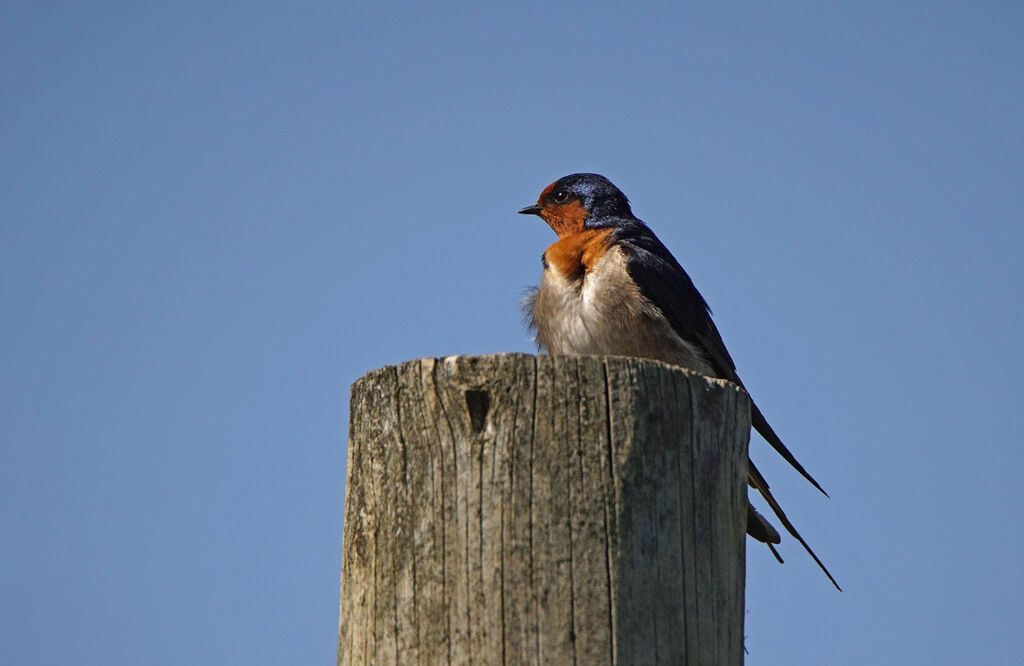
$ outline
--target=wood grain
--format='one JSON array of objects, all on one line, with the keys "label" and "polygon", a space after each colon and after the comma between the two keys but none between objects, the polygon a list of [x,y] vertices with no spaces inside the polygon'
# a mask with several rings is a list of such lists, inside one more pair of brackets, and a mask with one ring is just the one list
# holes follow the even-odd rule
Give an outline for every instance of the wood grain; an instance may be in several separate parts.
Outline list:
[{"label": "wood grain", "polygon": [[742,664],[746,455],[750,427],[749,398],[739,387],[658,362],[628,358],[503,354],[422,359],[370,372],[353,384],[348,455],[338,664]]}]

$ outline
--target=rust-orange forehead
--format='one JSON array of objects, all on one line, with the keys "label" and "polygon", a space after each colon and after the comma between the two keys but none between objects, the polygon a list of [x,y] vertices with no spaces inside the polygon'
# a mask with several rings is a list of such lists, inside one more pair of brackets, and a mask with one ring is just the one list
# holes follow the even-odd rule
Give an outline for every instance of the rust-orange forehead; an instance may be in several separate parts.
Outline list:
[{"label": "rust-orange forehead", "polygon": [[538,199],[538,203],[544,199],[553,192],[555,188],[559,181],[555,181],[546,187],[541,193]]}]

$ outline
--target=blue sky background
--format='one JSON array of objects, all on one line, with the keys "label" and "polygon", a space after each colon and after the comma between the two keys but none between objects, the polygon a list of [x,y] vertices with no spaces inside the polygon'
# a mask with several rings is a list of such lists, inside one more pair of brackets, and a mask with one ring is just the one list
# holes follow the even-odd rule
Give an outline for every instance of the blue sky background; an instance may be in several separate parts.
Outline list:
[{"label": "blue sky background", "polygon": [[0,8],[0,623],[0,661],[9,664],[327,664],[334,660],[342,525],[348,386],[369,369],[421,356],[532,350],[516,302],[540,274],[539,256],[554,234],[538,220],[514,214],[559,175],[584,170],[608,175],[674,252],[706,297],[748,387],[786,442],[833,496],[827,501],[754,438],[752,452],[786,509],[846,589],[839,595],[791,539],[780,567],[763,547],[748,548],[747,664],[1018,664],[1024,661],[1024,551],[1020,388],[1024,379],[1024,4],[1009,2],[634,4],[629,9],[601,3],[289,3],[7,3]]}]

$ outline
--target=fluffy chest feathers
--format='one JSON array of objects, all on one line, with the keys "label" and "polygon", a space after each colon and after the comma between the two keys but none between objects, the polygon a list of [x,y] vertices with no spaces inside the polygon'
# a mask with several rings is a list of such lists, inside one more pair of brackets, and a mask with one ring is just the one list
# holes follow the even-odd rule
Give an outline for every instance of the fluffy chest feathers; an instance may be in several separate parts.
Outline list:
[{"label": "fluffy chest feathers", "polygon": [[605,354],[653,358],[685,367],[706,374],[714,374],[702,351],[678,335],[656,305],[645,298],[629,273],[629,257],[625,248],[614,243],[613,229],[591,229],[563,237],[545,251],[545,269],[538,289],[528,296],[524,304],[529,323],[536,332],[536,340],[542,348],[557,354]]}]

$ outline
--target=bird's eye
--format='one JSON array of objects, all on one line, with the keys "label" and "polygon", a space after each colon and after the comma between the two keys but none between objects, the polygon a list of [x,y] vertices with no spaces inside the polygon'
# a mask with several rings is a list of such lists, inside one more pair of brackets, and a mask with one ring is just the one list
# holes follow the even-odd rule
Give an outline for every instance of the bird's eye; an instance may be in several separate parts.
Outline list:
[{"label": "bird's eye", "polygon": [[558,203],[565,203],[569,198],[568,192],[563,190],[558,190],[554,195],[554,201]]}]

